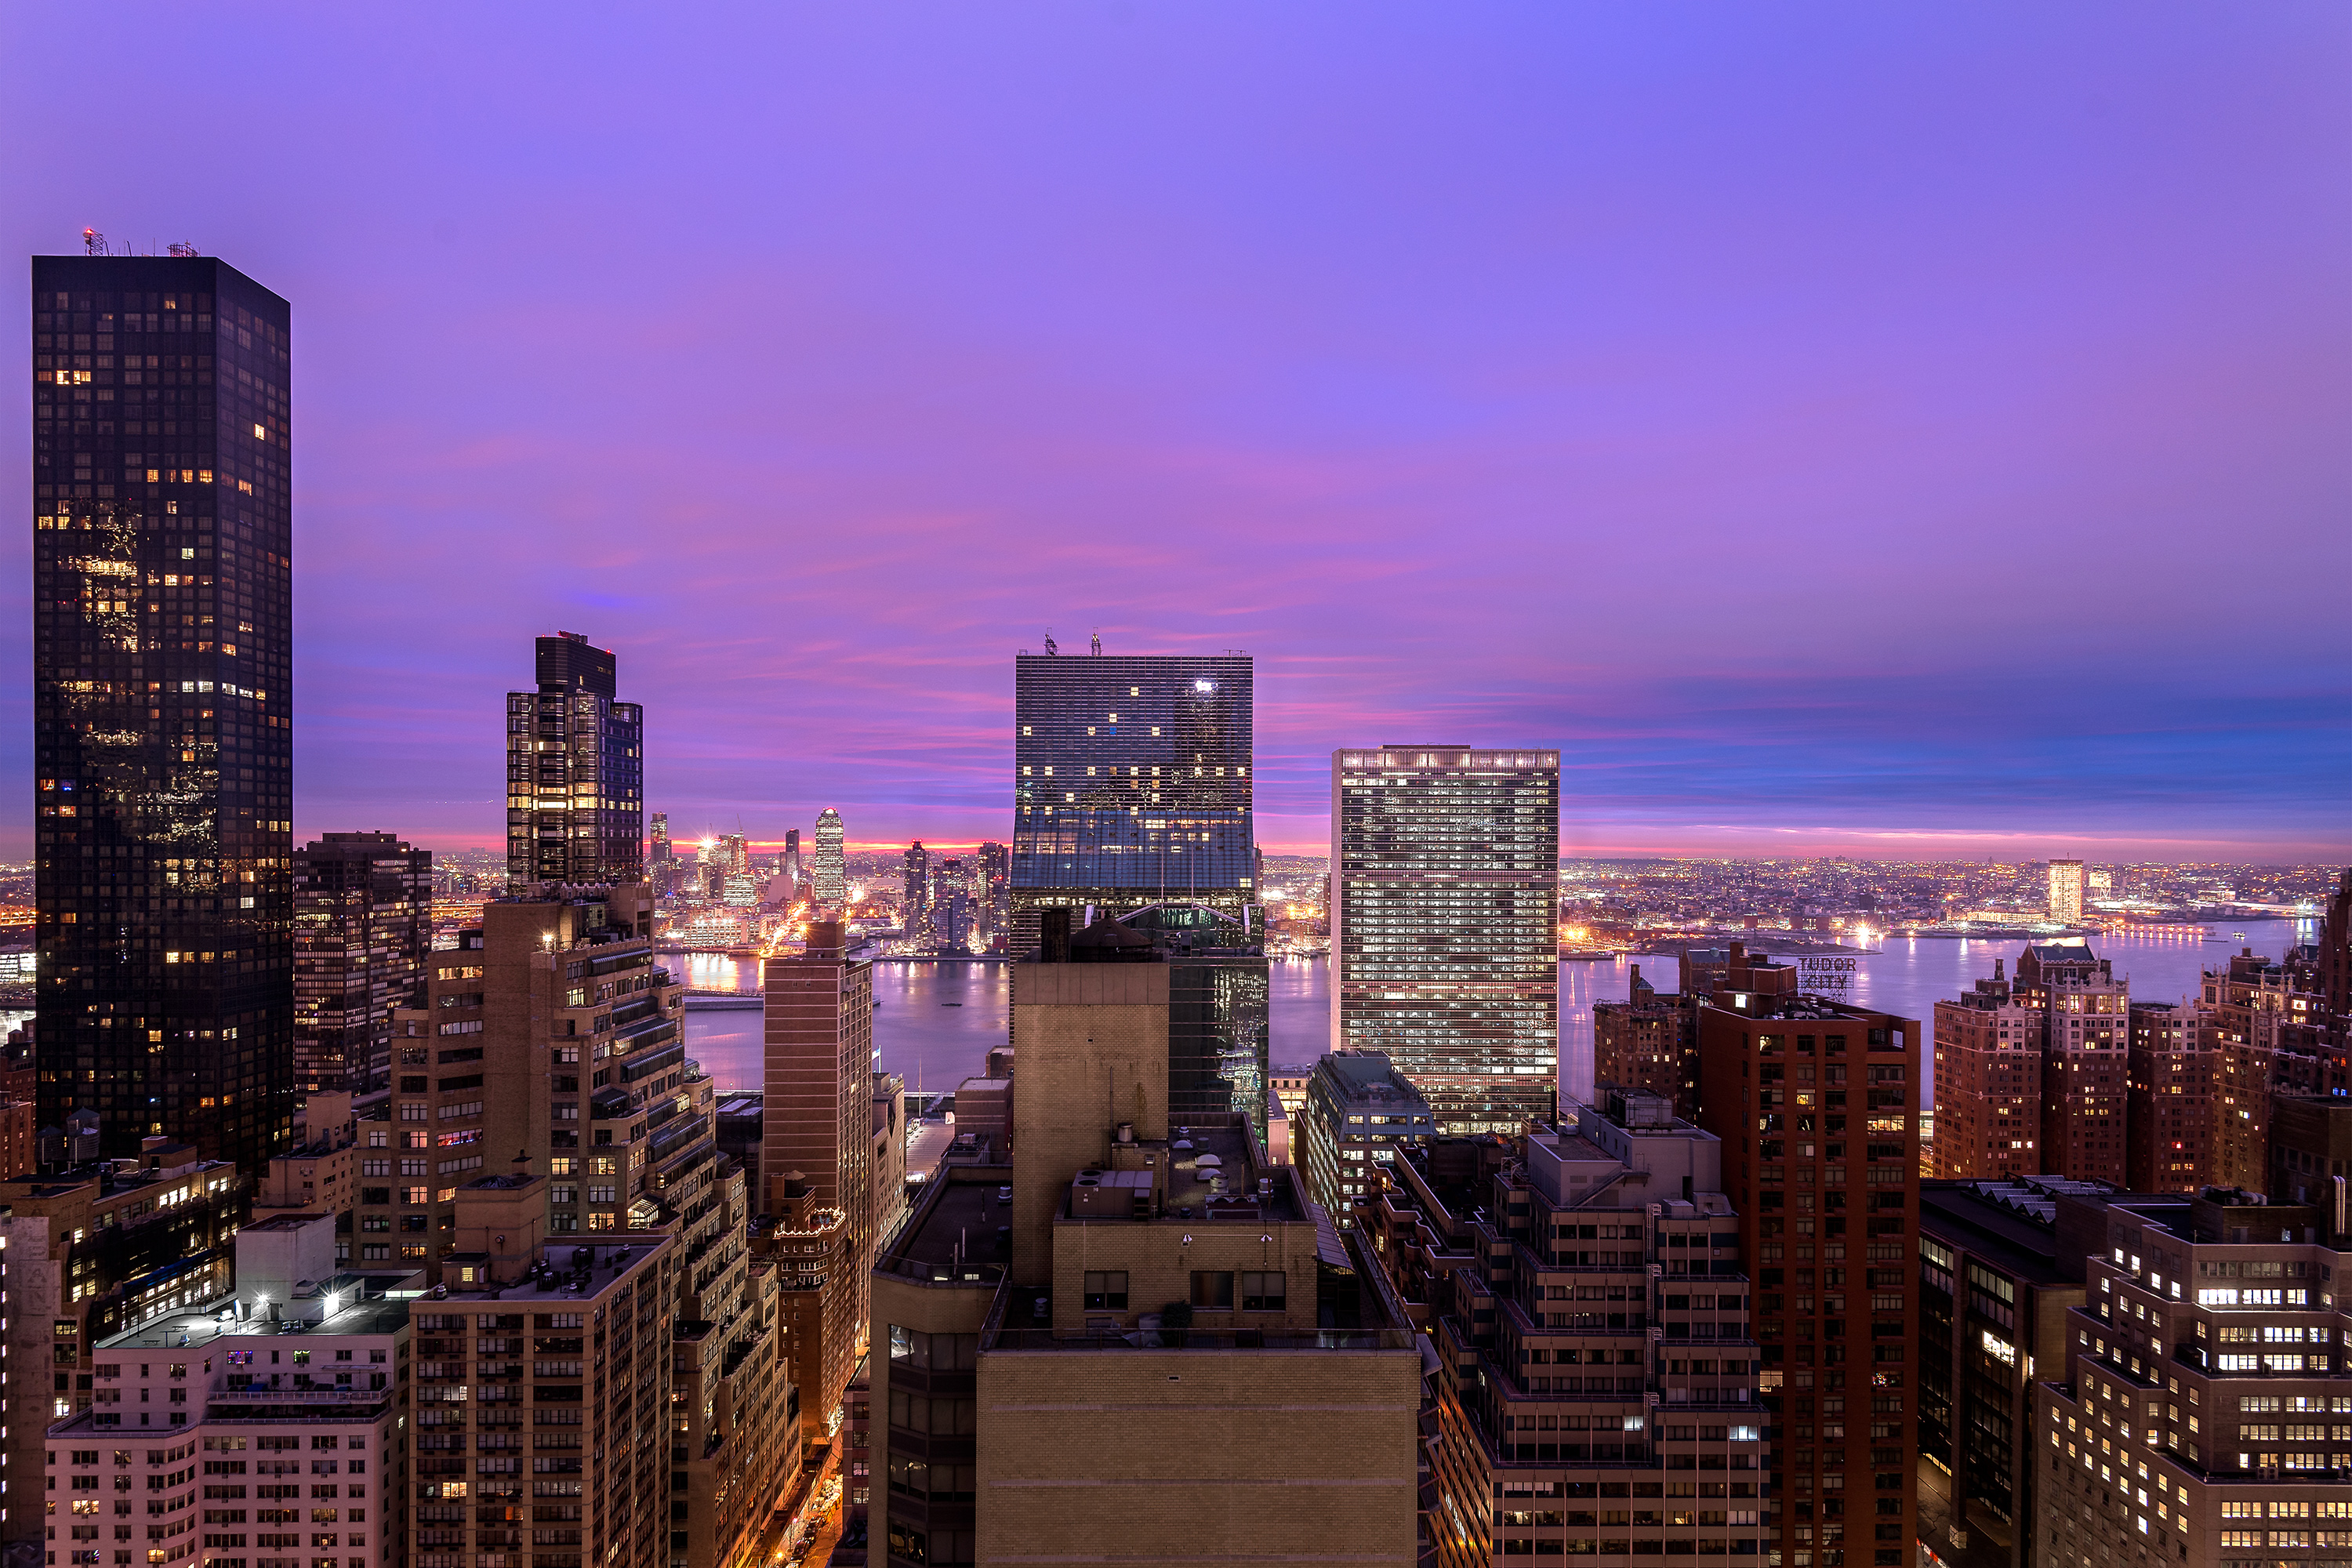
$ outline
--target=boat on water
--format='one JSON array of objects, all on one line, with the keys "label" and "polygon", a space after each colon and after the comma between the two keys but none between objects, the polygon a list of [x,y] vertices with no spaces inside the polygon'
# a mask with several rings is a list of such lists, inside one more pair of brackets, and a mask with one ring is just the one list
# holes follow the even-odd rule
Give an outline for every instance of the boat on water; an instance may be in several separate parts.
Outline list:
[{"label": "boat on water", "polygon": [[951,1001],[940,1003],[942,1007],[961,1007],[965,1005],[960,1002],[954,1002]]}]

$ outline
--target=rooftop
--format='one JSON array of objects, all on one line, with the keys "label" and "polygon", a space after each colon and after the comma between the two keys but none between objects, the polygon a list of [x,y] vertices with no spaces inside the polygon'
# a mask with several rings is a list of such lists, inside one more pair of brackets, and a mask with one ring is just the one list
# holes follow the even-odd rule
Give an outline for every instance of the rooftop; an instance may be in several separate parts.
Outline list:
[{"label": "rooftop", "polygon": [[[1245,1122],[1223,1126],[1178,1126],[1166,1149],[1171,1162],[1164,1221],[1180,1222],[1196,1213],[1217,1218],[1210,1205],[1213,1200],[1255,1200],[1255,1218],[1262,1221],[1301,1222],[1309,1216],[1300,1205],[1287,1167],[1278,1168],[1261,1163],[1255,1139]],[[1258,1197],[1260,1178],[1272,1177],[1271,1194]]]},{"label": "rooftop", "polygon": [[877,1270],[921,1279],[999,1279],[1011,1258],[1011,1205],[997,1198],[1001,1184],[992,1173],[981,1180],[955,1180],[953,1174],[929,1186],[916,1213],[896,1234],[893,1246],[877,1261]]},{"label": "rooftop", "polygon": [[[2043,1177],[2021,1181],[1922,1182],[1921,1215],[1924,1231],[1960,1243],[1973,1252],[1991,1258],[2022,1279],[2042,1285],[2067,1282],[2053,1256],[2056,1240],[2056,1189],[2042,1186]],[[2065,1183],[2064,1189],[2087,1193],[2105,1189],[2102,1184]]]},{"label": "rooftop", "polygon": [[1611,1152],[1595,1142],[1572,1131],[1546,1132],[1531,1131],[1528,1137],[1541,1142],[1557,1152],[1559,1158],[1568,1161],[1595,1161],[1614,1163],[1619,1163]]},{"label": "rooftop", "polygon": [[1323,1058],[1317,1068],[1345,1102],[1418,1108],[1423,1115],[1428,1115],[1427,1100],[1394,1070],[1391,1058],[1382,1052],[1339,1052]]},{"label": "rooftop", "polygon": [[[575,1301],[597,1296],[654,1260],[669,1234],[662,1231],[635,1231],[610,1237],[544,1243],[540,1248],[535,1261],[519,1279],[478,1289],[437,1287],[432,1300],[541,1302]],[[468,1264],[483,1267],[486,1273],[494,1261],[485,1253],[456,1253],[443,1259],[445,1282]]]},{"label": "rooftop", "polygon": [[197,1312],[171,1314],[100,1342],[100,1350],[135,1348],[197,1349],[222,1338],[380,1334],[393,1333],[407,1322],[411,1303],[421,1292],[422,1274],[340,1274],[326,1282],[322,1294],[351,1302],[323,1318],[304,1323],[278,1321],[232,1295],[222,1298]]}]

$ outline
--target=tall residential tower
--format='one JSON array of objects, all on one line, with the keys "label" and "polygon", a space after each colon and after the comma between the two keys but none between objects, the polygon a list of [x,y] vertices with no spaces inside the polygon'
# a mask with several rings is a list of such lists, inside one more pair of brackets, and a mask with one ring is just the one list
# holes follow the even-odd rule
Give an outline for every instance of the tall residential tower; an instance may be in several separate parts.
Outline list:
[{"label": "tall residential tower", "polygon": [[636,882],[643,876],[643,716],[640,705],[616,700],[616,661],[614,653],[591,647],[583,636],[566,632],[536,639],[536,691],[509,692],[507,697],[509,888],[517,893],[540,881],[601,886]]},{"label": "tall residential tower", "polygon": [[1025,952],[1037,942],[1037,910],[1055,905],[1114,918],[1151,904],[1173,901],[1203,906],[1240,919],[1254,899],[1254,661],[1244,653],[1211,656],[1018,656],[1015,662],[1014,836],[1011,861],[1011,952]]},{"label": "tall residential tower", "polygon": [[2052,859],[2047,866],[2049,919],[2064,926],[2079,924],[2084,915],[2085,883],[2084,867],[2080,859]]},{"label": "tall residential tower", "polygon": [[432,855],[386,832],[327,833],[297,853],[294,901],[296,1073],[304,1094],[382,1088],[387,1076],[394,1009],[424,1005],[432,939]]},{"label": "tall residential tower", "polygon": [[1558,752],[1417,745],[1334,752],[1332,761],[1331,859],[1332,1048],[1380,1050],[1427,1098],[1442,1131],[1516,1131],[1553,1116],[1559,1051],[1557,918],[1559,811]]},{"label": "tall residential tower", "polygon": [[815,827],[812,873],[812,884],[815,903],[826,910],[839,912],[846,900],[844,824],[836,809],[829,806],[821,813]]},{"label": "tall residential tower", "polygon": [[1923,1051],[1916,1021],[1800,994],[1794,967],[1748,956],[1735,943],[1718,986],[1699,1006],[1701,1125],[1722,1141],[1723,1184],[1739,1218],[1740,1250],[1755,1278],[1750,1333],[1761,1352],[1759,1381],[1776,1441],[1769,1451],[1765,1551],[1785,1563],[1898,1568],[1914,1556],[1917,1495],[1913,1423],[1919,1411],[1918,1111]]},{"label": "tall residential tower", "polygon": [[799,1264],[785,1285],[789,1351],[805,1425],[814,1438],[828,1431],[857,1360],[857,1342],[866,1321],[867,1277],[873,1245],[873,978],[871,963],[845,956],[844,926],[836,920],[813,922],[802,955],[771,960],[764,967],[764,1084],[760,1164],[761,1192],[751,1194],[755,1241]]},{"label": "tall residential tower", "polygon": [[99,1114],[105,1155],[133,1156],[150,1133],[184,1139],[213,1155],[257,1169],[289,1135],[293,1086],[290,789],[290,321],[289,302],[216,258],[38,257],[32,261],[34,711],[36,753],[39,1118],[54,1125],[83,1105]]}]

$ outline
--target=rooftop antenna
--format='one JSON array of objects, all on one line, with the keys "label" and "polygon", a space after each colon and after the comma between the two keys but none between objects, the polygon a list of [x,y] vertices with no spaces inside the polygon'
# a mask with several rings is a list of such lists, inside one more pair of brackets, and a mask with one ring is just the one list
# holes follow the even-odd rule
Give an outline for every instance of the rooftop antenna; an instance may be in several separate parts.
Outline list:
[{"label": "rooftop antenna", "polygon": [[91,227],[85,227],[82,235],[87,256],[103,256],[108,254],[108,246],[104,235]]},{"label": "rooftop antenna", "polygon": [[177,258],[194,258],[202,253],[191,243],[184,241],[171,243],[168,247],[168,255]]},{"label": "rooftop antenna", "polygon": [[1048,627],[1044,642],[1045,652],[1049,657],[1057,655],[1057,646]]},{"label": "rooftop antenna", "polygon": [[1099,634],[1099,629],[1096,628],[1091,637],[1091,652],[1093,656],[1099,658],[1102,654],[1102,643]]}]

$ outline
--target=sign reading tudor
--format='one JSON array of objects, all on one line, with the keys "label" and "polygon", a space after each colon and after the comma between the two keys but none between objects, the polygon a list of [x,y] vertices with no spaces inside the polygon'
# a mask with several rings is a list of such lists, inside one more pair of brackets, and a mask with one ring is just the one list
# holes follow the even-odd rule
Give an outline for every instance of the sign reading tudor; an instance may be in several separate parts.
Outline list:
[{"label": "sign reading tudor", "polygon": [[1793,958],[1798,969],[1798,988],[1800,992],[1842,1002],[1853,1001],[1856,982],[1860,970],[1860,956],[1852,954],[1799,955]]}]

